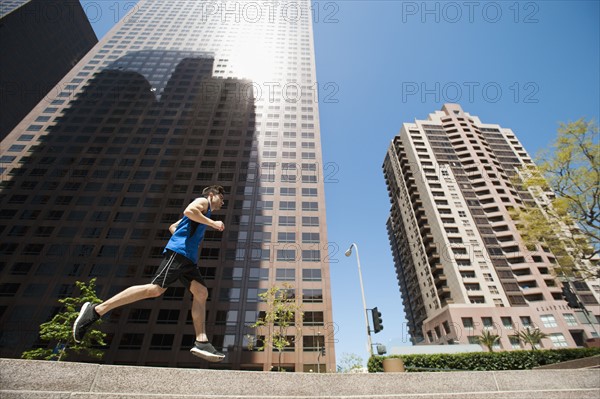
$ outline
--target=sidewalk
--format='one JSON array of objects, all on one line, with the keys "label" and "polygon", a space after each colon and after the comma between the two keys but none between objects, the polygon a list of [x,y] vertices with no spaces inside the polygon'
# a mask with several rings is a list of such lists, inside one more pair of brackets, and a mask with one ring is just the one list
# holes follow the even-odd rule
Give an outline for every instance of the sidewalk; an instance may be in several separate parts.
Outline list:
[{"label": "sidewalk", "polygon": [[130,399],[239,398],[249,399],[268,398],[371,398],[438,399],[453,398],[478,399],[482,398],[503,399],[517,398],[521,399],[590,398],[596,399],[600,397],[600,370],[541,370],[486,372],[339,374],[284,373],[269,372],[225,371],[102,365],[82,363],[34,361],[11,359],[0,359],[0,398],[5,399]]}]

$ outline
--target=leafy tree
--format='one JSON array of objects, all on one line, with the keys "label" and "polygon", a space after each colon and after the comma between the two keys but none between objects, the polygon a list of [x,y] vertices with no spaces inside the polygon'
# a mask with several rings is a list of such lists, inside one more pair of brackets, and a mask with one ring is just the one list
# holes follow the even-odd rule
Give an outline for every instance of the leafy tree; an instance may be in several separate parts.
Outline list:
[{"label": "leafy tree", "polygon": [[526,326],[525,330],[521,330],[514,334],[512,336],[525,344],[531,345],[532,350],[536,350],[537,348],[536,346],[540,344],[542,339],[547,338],[548,335],[540,331],[538,327],[533,330]]},{"label": "leafy tree", "polygon": [[600,146],[598,124],[581,119],[567,124],[561,124],[556,141],[552,144],[552,151],[547,151],[540,156],[537,162],[538,167],[531,166],[523,169],[521,173],[523,186],[533,192],[538,202],[538,206],[532,204],[517,212],[517,217],[522,221],[521,230],[524,239],[530,247],[540,242],[545,243],[556,256],[560,266],[558,272],[565,275],[587,278],[592,277],[600,277],[600,268],[598,264],[598,255],[600,255]]},{"label": "leafy tree", "polygon": [[495,344],[499,341],[500,337],[497,335],[487,330],[484,330],[481,335],[477,337],[479,344],[483,345],[488,348],[489,352],[493,352],[493,348]]},{"label": "leafy tree", "polygon": [[341,358],[337,367],[337,373],[350,373],[359,371],[363,369],[363,358],[353,353],[351,354],[347,353],[343,353]]},{"label": "leafy tree", "polygon": [[69,354],[75,353],[79,354],[84,353],[96,359],[101,359],[104,355],[104,351],[94,348],[96,346],[100,346],[105,345],[104,339],[106,334],[98,330],[97,326],[101,321],[91,327],[81,343],[75,343],[72,334],[72,327],[75,320],[83,303],[87,302],[96,303],[103,302],[96,296],[95,289],[95,284],[96,280],[94,277],[87,285],[79,281],[75,283],[80,291],[80,296],[76,298],[68,297],[57,301],[63,305],[63,311],[55,315],[51,320],[40,325],[40,331],[39,336],[42,341],[52,342],[56,342],[53,349],[43,348],[38,348],[23,352],[22,358],[26,359],[65,360]]},{"label": "leafy tree", "polygon": [[[295,337],[288,334],[289,329],[295,325],[295,320],[297,315],[300,319],[304,316],[300,306],[296,302],[292,286],[284,283],[283,287],[274,286],[268,290],[258,295],[266,303],[267,309],[263,317],[259,318],[251,327],[256,329],[261,339],[257,340],[254,336],[248,336],[248,346],[251,350],[254,346],[258,351],[263,351],[269,346],[275,349],[279,352],[278,361],[278,371],[282,371],[281,365],[283,351],[294,342]],[[301,329],[296,329],[298,335]]]}]

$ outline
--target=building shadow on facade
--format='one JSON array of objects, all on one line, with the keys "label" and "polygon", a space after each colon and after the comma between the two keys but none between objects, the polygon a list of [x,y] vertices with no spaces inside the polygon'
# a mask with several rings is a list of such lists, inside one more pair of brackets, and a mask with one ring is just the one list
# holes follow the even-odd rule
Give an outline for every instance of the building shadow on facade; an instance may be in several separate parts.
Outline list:
[{"label": "building shadow on facade", "polygon": [[[161,261],[163,249],[170,236],[168,226],[179,219],[184,208],[208,185],[221,184],[226,190],[226,206],[212,217],[225,222],[224,233],[208,230],[201,248],[199,264],[210,292],[207,308],[207,331],[214,344],[228,353],[222,368],[238,368],[254,356],[243,348],[244,324],[248,312],[257,313],[257,294],[261,280],[262,241],[253,242],[252,237],[262,237],[262,226],[251,223],[262,211],[244,206],[245,202],[260,200],[258,172],[252,171],[258,164],[254,97],[250,81],[212,77],[214,59],[211,54],[174,51],[142,51],[129,54],[93,76],[79,93],[74,94],[68,107],[19,167],[12,170],[2,195],[3,225],[0,231],[3,255],[1,308],[10,310],[3,315],[0,356],[19,357],[24,350],[47,345],[37,340],[38,326],[61,310],[57,299],[78,294],[73,283],[97,278],[97,296],[106,299],[128,286],[149,282]],[[195,338],[190,315],[191,295],[182,285],[168,288],[163,297],[136,303],[111,312],[100,329],[108,334],[103,363],[195,367],[203,364],[188,352]],[[84,357],[75,357],[70,360],[91,360]]]}]

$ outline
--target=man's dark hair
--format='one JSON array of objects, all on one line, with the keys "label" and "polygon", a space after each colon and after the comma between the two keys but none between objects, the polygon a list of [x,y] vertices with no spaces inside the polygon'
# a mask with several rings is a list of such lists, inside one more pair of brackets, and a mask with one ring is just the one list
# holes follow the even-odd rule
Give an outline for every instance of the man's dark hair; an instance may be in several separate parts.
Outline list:
[{"label": "man's dark hair", "polygon": [[218,185],[211,185],[213,186],[209,186],[204,189],[203,188],[202,194],[204,197],[208,197],[211,193],[214,195],[223,195],[224,197],[224,189],[222,186]]}]

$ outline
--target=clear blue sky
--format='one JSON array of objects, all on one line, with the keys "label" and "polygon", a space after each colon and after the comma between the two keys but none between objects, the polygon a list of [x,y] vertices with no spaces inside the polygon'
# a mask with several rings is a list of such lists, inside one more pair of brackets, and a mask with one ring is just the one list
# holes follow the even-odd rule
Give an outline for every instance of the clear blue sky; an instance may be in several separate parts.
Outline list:
[{"label": "clear blue sky", "polygon": [[[385,227],[389,209],[389,202],[381,168],[388,145],[403,123],[426,118],[429,113],[439,110],[444,102],[457,102],[469,113],[479,116],[484,123],[497,123],[514,131],[532,156],[552,141],[559,123],[584,118],[600,120],[600,1],[502,1],[490,2],[356,1],[344,0],[313,3],[315,10],[314,26],[317,75],[320,89],[320,118],[326,182],[326,199],[329,239],[340,251],[331,254],[331,273],[337,359],[345,353],[355,353],[367,359],[365,329],[355,255],[348,259],[342,254],[353,241],[359,245],[368,308],[377,306],[383,314],[384,330],[372,339],[388,346],[409,345],[404,316]],[[103,36],[134,1],[82,1],[99,37]],[[101,6],[102,16],[96,13]]]}]

